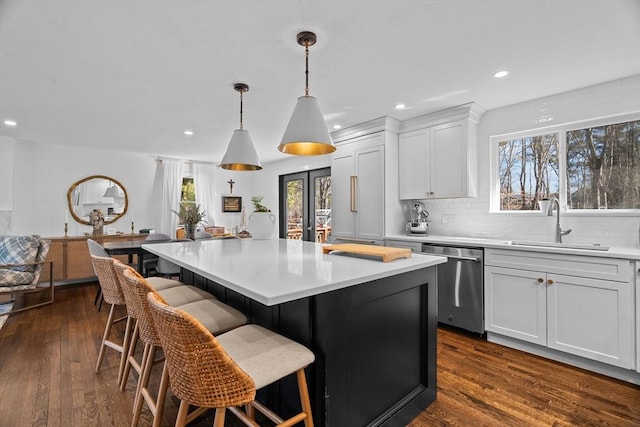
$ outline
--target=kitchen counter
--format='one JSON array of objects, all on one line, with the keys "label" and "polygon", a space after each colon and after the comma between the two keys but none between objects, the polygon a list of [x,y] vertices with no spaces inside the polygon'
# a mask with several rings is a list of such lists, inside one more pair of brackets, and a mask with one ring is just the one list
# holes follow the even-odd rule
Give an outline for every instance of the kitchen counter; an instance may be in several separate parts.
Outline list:
[{"label": "kitchen counter", "polygon": [[[556,253],[598,257],[615,258],[621,259],[640,260],[640,249],[631,247],[617,247],[613,246],[605,251],[601,250],[574,248],[570,247],[572,243],[563,243],[567,247],[555,246],[552,242],[547,246],[538,246],[537,243],[544,244],[547,242],[538,242],[530,240],[479,238],[455,236],[431,235],[407,234],[400,234],[396,235],[388,235],[384,239],[399,240],[413,242],[460,245],[460,246],[505,249],[534,252]],[[515,241],[520,244],[514,244]],[[529,242],[534,244],[525,244]]]},{"label": "kitchen counter", "polygon": [[[207,290],[224,302],[242,311],[250,321],[278,332],[310,348],[317,358],[307,371],[314,421],[316,426],[405,426],[436,398],[437,265],[446,261],[445,257],[412,254],[410,258],[384,262],[374,259],[335,254],[323,254],[323,244],[285,239],[260,240],[248,239],[229,239],[144,245],[144,249],[182,266],[181,279]],[[298,411],[299,403],[295,382],[282,381],[259,392],[259,399],[286,417]]]},{"label": "kitchen counter", "polygon": [[165,258],[189,270],[263,304],[269,306],[287,302],[419,269],[434,266],[447,260],[443,257],[414,254],[409,258],[395,260],[391,262],[382,262],[342,255],[322,254],[322,245],[298,240],[284,239],[274,239],[264,240],[244,239],[206,240],[192,242],[162,243],[143,245],[144,250]]}]

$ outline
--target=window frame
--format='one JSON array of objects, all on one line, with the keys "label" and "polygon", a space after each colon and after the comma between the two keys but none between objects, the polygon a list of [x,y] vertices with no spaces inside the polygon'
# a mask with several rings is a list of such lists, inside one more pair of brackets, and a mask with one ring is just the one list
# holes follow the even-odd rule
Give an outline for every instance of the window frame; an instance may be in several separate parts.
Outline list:
[{"label": "window frame", "polygon": [[591,127],[595,127],[640,120],[640,110],[633,112],[563,123],[520,131],[500,134],[490,136],[489,148],[490,152],[490,191],[489,198],[490,202],[489,213],[503,215],[507,214],[520,215],[540,215],[540,210],[500,210],[499,152],[498,147],[499,142],[508,139],[539,136],[545,134],[558,133],[558,140],[559,194],[559,202],[564,216],[576,216],[610,217],[621,216],[636,216],[640,213],[640,209],[568,209],[567,204],[567,184],[566,180],[567,166],[567,151],[566,136],[569,131]]}]

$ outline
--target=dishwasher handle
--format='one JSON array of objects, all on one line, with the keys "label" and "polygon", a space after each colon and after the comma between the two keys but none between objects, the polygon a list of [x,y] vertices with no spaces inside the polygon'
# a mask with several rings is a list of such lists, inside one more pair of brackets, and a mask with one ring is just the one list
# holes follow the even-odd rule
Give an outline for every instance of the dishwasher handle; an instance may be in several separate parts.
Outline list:
[{"label": "dishwasher handle", "polygon": [[470,261],[477,263],[482,262],[482,256],[480,251],[475,249],[459,248],[436,246],[428,245],[424,244],[421,251],[424,254],[447,257],[453,260]]},{"label": "dishwasher handle", "polygon": [[456,255],[441,255],[452,259],[461,260],[471,261],[476,262],[480,262],[480,258],[476,257],[454,256]]}]

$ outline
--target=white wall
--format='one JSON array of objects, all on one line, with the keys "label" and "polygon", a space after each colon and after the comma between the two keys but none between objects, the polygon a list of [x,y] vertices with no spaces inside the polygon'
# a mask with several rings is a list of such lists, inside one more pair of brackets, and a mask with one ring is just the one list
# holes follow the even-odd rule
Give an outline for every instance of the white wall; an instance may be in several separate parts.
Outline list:
[{"label": "white wall", "polygon": [[[543,127],[536,124],[536,118],[543,114],[551,114],[555,120],[549,124],[557,124],[626,113],[640,110],[640,75],[629,78],[489,111],[481,117],[478,132],[478,194],[477,198],[425,201],[426,208],[430,213],[430,234],[515,239],[549,240],[553,238],[555,227],[555,218],[542,216],[538,213],[489,213],[489,188],[490,136]],[[638,247],[640,216],[616,216],[612,215],[584,216],[566,214],[561,217],[562,229],[572,228],[573,232],[562,239],[566,242],[593,243]],[[453,215],[454,222],[442,223],[443,215]]]},{"label": "white wall", "polygon": [[14,139],[8,137],[0,136],[0,153],[3,153],[0,157],[0,235],[5,234],[10,234],[12,226],[14,190],[13,181],[13,162],[16,143]]},{"label": "white wall", "polygon": [[[156,163],[152,156],[103,150],[99,151],[86,149],[18,141],[15,147],[14,166],[13,224],[10,234],[38,234],[51,237],[64,235],[65,214],[67,207],[67,191],[74,182],[87,176],[99,174],[109,176],[121,182],[127,191],[129,202],[128,213],[118,221],[107,226],[128,233],[131,229],[131,217],[135,214],[135,229],[159,226],[158,206],[154,206],[154,188]],[[78,224],[69,215],[69,236],[81,235],[85,232],[91,232],[91,227]]]}]

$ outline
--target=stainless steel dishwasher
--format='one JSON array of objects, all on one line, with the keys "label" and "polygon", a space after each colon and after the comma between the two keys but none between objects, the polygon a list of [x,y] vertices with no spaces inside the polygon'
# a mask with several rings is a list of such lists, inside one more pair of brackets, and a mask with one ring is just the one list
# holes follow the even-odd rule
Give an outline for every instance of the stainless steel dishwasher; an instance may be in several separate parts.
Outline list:
[{"label": "stainless steel dishwasher", "polygon": [[450,325],[481,334],[484,334],[484,321],[483,258],[483,248],[469,248],[423,244],[422,253],[434,255],[448,256],[448,262],[438,265],[438,322]]}]

